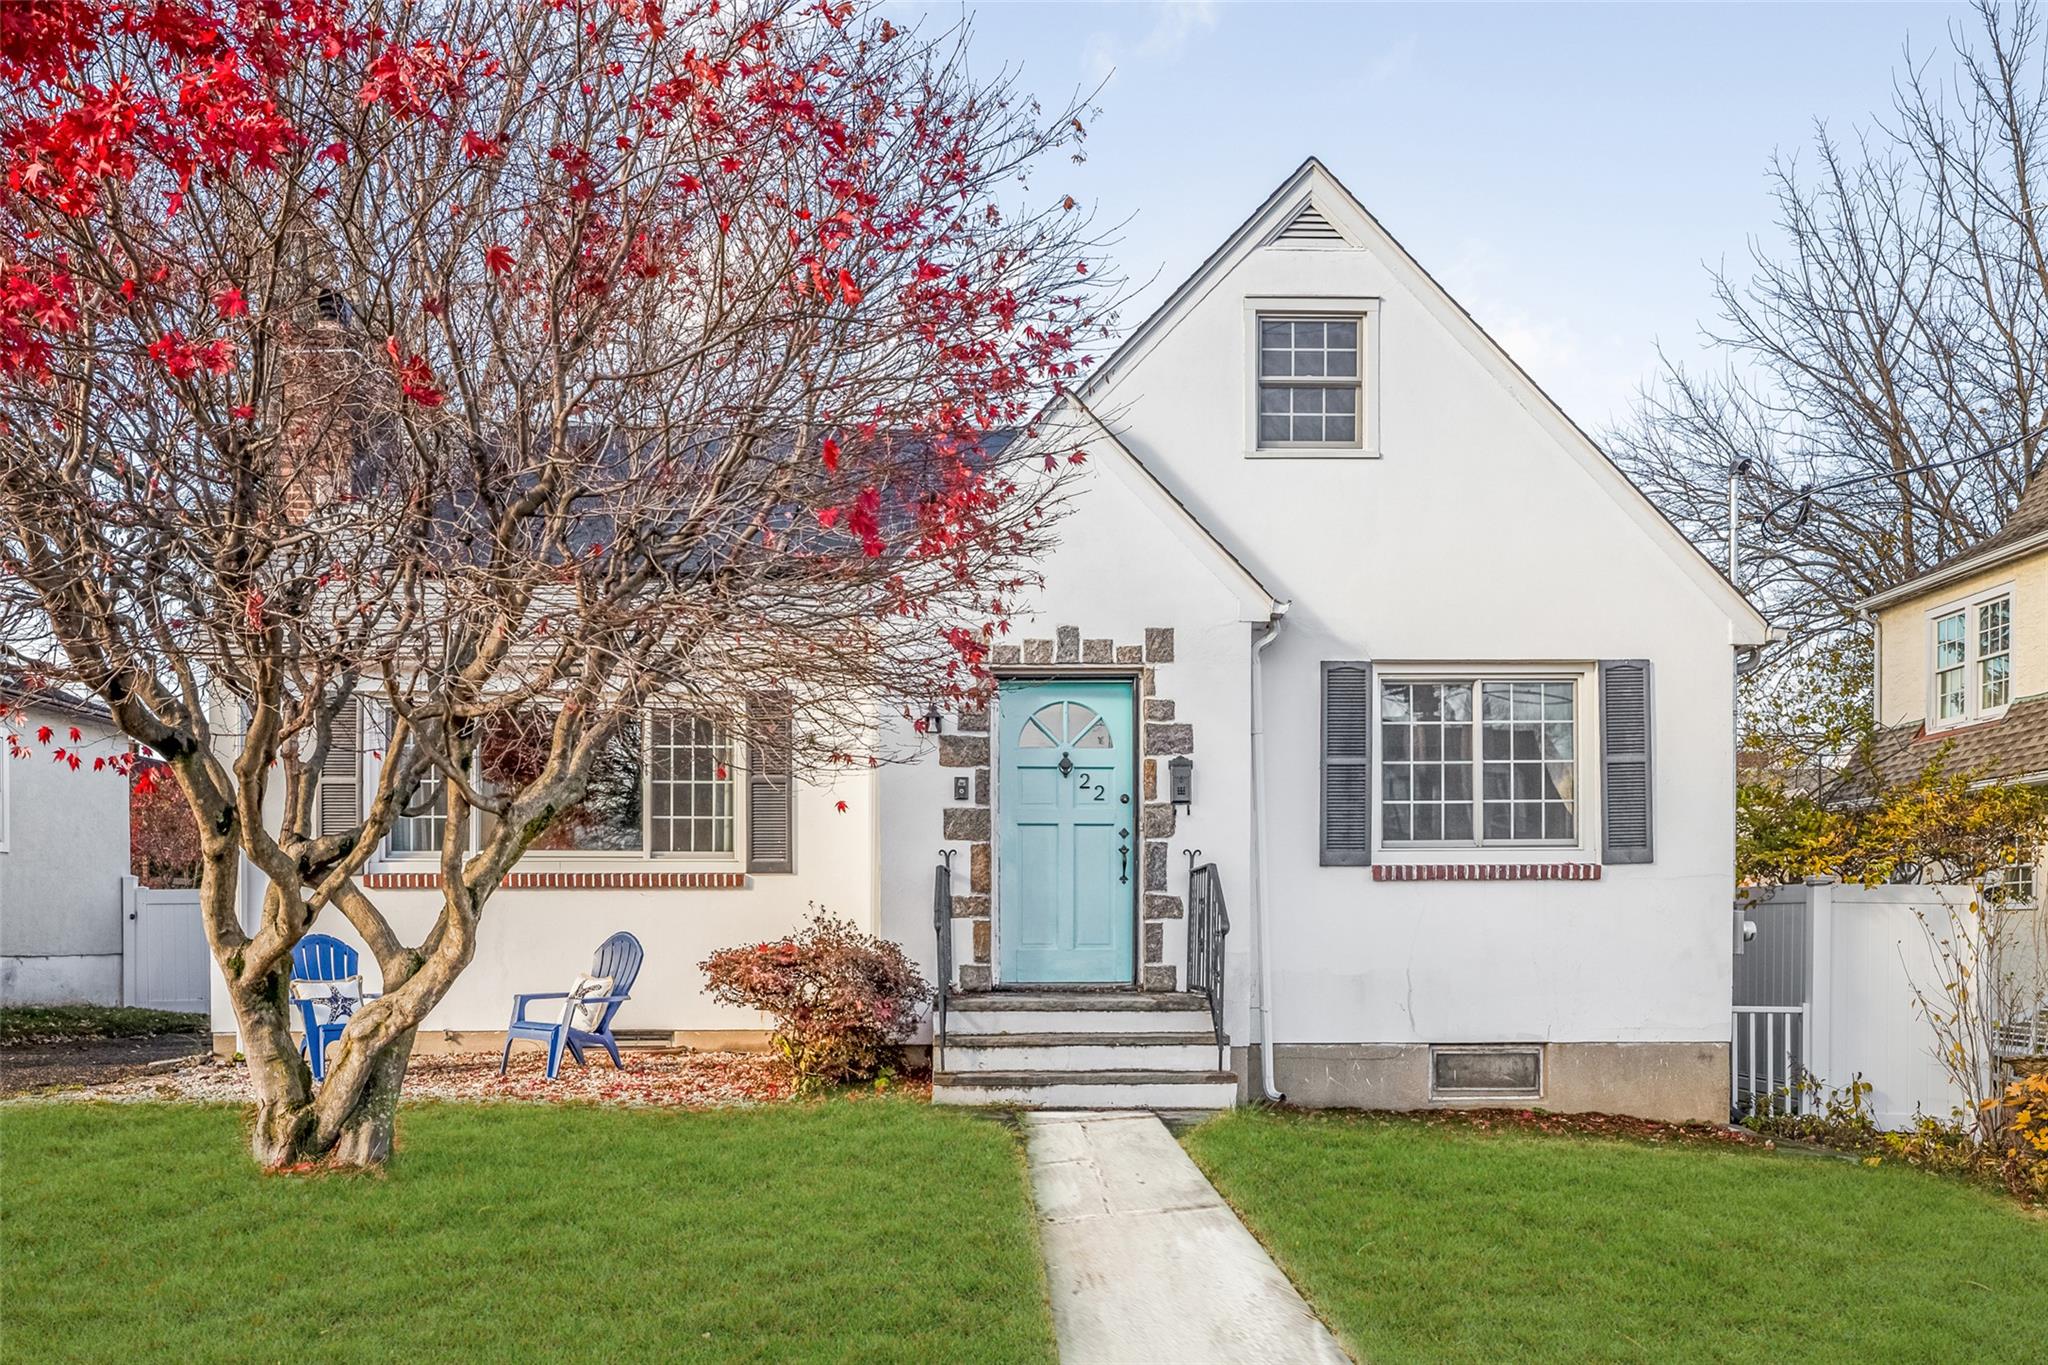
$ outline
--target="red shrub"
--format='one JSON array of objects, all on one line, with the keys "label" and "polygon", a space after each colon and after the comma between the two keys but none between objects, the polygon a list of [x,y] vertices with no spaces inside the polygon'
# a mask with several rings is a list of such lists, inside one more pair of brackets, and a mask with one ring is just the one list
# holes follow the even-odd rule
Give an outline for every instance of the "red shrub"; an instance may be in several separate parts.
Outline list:
[{"label": "red shrub", "polygon": [[794,1071],[800,1088],[874,1077],[912,1032],[931,989],[897,943],[864,935],[853,925],[819,909],[800,932],[781,940],[719,951],[703,962],[709,994],[719,1002],[762,1010],[777,1021],[773,1040]]}]

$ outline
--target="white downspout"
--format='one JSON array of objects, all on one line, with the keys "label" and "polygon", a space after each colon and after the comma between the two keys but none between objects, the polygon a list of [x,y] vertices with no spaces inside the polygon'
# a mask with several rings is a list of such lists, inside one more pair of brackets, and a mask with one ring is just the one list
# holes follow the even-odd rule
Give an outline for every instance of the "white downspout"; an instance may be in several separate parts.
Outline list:
[{"label": "white downspout", "polygon": [[1258,966],[1258,1011],[1260,1018],[1261,1084],[1265,1100],[1278,1103],[1286,1098],[1274,1085],[1274,1032],[1272,1020],[1272,958],[1268,920],[1265,791],[1265,757],[1262,673],[1262,652],[1279,637],[1290,603],[1280,603],[1253,646],[1250,688],[1251,727],[1252,905]]}]

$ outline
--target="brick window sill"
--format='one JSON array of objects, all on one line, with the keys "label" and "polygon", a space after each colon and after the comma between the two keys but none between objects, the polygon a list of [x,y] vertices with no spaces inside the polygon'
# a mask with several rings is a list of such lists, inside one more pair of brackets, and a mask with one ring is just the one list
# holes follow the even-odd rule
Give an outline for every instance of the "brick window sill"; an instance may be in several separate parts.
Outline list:
[{"label": "brick window sill", "polygon": [[[748,881],[745,873],[728,871],[570,872],[516,872],[506,875],[500,887],[505,890],[732,890],[744,889]],[[439,890],[442,878],[438,872],[381,872],[364,875],[360,881],[367,890]]]},{"label": "brick window sill", "polygon": [[1448,881],[1594,881],[1601,880],[1603,869],[1600,863],[1563,862],[1559,863],[1377,863],[1372,866],[1373,880],[1381,882]]}]

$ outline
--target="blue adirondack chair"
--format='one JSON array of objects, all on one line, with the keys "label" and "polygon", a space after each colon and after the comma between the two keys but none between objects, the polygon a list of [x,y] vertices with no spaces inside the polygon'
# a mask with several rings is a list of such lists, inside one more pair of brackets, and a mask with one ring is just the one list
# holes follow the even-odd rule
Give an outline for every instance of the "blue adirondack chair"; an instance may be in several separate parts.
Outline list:
[{"label": "blue adirondack chair", "polygon": [[[296,980],[312,982],[341,980],[358,975],[358,951],[332,936],[315,934],[304,937],[292,950],[293,976]],[[324,1080],[325,1052],[346,1028],[346,1020],[324,1023],[319,1023],[314,1001],[294,1001],[300,1011],[305,1034],[301,1051],[307,1054],[314,1080]],[[364,1000],[376,998],[372,993],[364,992]]]},{"label": "blue adirondack chair", "polygon": [[613,983],[610,995],[583,997],[583,1005],[605,1006],[595,1029],[587,1031],[564,1022],[528,1020],[525,1012],[530,1001],[568,1000],[568,991],[516,994],[499,1074],[505,1074],[513,1041],[523,1038],[541,1043],[547,1048],[546,1075],[549,1080],[556,1078],[565,1048],[580,1067],[586,1065],[582,1048],[594,1044],[604,1047],[616,1066],[622,1068],[620,1053],[612,1033],[612,1022],[620,1006],[630,998],[630,992],[644,959],[644,949],[635,936],[623,931],[613,935],[598,947],[588,974],[594,977],[609,977]]}]

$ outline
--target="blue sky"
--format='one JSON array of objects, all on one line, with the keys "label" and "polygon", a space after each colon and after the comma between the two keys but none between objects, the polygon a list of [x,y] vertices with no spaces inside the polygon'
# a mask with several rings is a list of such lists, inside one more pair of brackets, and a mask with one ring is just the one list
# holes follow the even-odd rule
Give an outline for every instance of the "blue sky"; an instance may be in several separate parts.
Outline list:
[{"label": "blue sky", "polygon": [[[1660,340],[1674,353],[1697,354],[1699,321],[1711,312],[1705,263],[1743,260],[1750,237],[1773,232],[1764,172],[1773,150],[1801,148],[1818,119],[1845,131],[1889,107],[1892,78],[1910,38],[1915,56],[1943,58],[1946,26],[1968,10],[1930,5],[1167,4],[980,0],[971,6],[977,72],[1020,66],[1023,84],[1049,102],[1107,77],[1086,166],[1049,168],[1038,188],[1069,188],[1110,222],[1130,218],[1115,255],[1133,280],[1159,275],[1123,320],[1131,328],[1307,155],[1316,154],[1578,420],[1596,430],[1623,413]],[[962,9],[902,4],[936,27]]]}]

